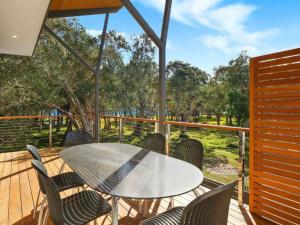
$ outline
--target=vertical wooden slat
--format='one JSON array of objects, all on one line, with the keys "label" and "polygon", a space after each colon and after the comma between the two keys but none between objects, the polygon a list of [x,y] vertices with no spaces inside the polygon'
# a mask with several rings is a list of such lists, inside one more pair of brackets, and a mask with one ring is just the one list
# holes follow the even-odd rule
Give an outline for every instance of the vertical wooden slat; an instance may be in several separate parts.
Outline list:
[{"label": "vertical wooden slat", "polygon": [[250,130],[249,135],[250,138],[249,143],[250,147],[249,158],[250,159],[249,164],[249,172],[250,176],[249,189],[250,190],[249,201],[250,211],[254,212],[253,200],[253,196],[252,191],[254,189],[253,180],[253,169],[254,149],[254,138],[253,140],[254,134],[254,76],[255,60],[252,58],[250,61],[250,88],[249,86],[250,94]]}]

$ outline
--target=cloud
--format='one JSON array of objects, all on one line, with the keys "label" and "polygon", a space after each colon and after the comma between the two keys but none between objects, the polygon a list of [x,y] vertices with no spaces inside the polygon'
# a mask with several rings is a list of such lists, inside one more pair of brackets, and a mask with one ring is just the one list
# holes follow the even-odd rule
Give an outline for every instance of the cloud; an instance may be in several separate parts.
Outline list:
[{"label": "cloud", "polygon": [[210,48],[214,48],[219,49],[227,53],[230,53],[231,51],[229,47],[229,42],[230,42],[228,38],[224,36],[220,35],[214,35],[216,36],[210,35],[205,35],[199,38],[206,46]]},{"label": "cloud", "polygon": [[[246,26],[246,23],[254,11],[258,9],[257,5],[240,3],[231,3],[227,4],[222,0],[173,0],[172,13],[172,18],[182,23],[195,27],[204,26],[211,29],[213,34],[205,34],[196,39],[209,48],[221,50],[227,54],[235,54],[243,50],[247,50],[252,54],[256,54],[260,53],[262,48],[267,48],[265,41],[269,38],[277,35],[280,30],[276,28],[252,31],[249,31]],[[163,13],[165,0],[154,0],[150,1],[146,0],[135,0],[147,5],[151,6]]]},{"label": "cloud", "polygon": [[86,32],[93,37],[99,37],[99,36],[102,32],[102,31],[94,29],[87,29]]}]

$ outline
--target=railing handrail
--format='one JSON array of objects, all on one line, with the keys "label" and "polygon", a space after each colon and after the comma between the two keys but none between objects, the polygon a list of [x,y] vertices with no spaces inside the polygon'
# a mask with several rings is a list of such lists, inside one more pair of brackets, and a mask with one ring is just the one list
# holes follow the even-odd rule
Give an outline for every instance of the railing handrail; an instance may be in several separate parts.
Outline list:
[{"label": "railing handrail", "polygon": [[[223,130],[232,131],[244,132],[248,133],[249,132],[249,128],[243,127],[225,126],[221,125],[215,125],[199,123],[184,122],[174,121],[168,121],[164,122],[165,125],[169,124],[170,125],[181,126],[197,128],[206,128]],[[50,115],[38,115],[34,116],[8,116],[0,117],[0,120],[21,119],[43,119],[50,118],[51,116],[52,119],[65,117],[69,117],[69,115],[52,116]],[[141,118],[135,117],[118,116],[100,115],[100,117],[105,117],[109,118],[122,119],[128,121],[149,122],[157,123],[160,121],[156,119]],[[75,116],[77,115],[72,115]]]},{"label": "railing handrail", "polygon": [[6,116],[0,117],[0,120],[5,120],[20,119],[40,119],[51,118],[49,117],[53,118],[57,118],[68,117],[68,115],[53,116],[49,115],[44,115],[46,116],[41,115],[38,115],[34,116]]},{"label": "railing handrail", "polygon": [[167,124],[179,126],[183,126],[197,128],[205,128],[218,129],[223,130],[234,131],[247,132],[245,133],[249,132],[249,128],[239,127],[229,126],[215,125],[199,123],[180,122],[174,121],[166,121],[165,124]]},{"label": "railing handrail", "polygon": [[153,119],[143,118],[133,117],[117,116],[102,115],[99,117],[107,117],[112,118],[121,119],[129,121],[133,121],[148,122],[159,122],[159,120]]},{"label": "railing handrail", "polygon": [[[238,138],[239,136],[238,169],[239,170],[238,177],[238,197],[239,205],[243,206],[244,198],[244,175],[245,173],[244,168],[245,146],[245,141],[246,135],[249,131],[249,128],[240,127],[215,125],[199,123],[184,122],[176,121],[167,121],[162,124],[167,126],[166,133],[166,145],[167,153],[170,148],[169,142],[171,135],[171,126],[187,127],[192,128],[204,128],[209,129],[222,130],[234,132],[239,132]],[[53,121],[54,121],[59,118],[75,118],[79,115],[71,114],[69,115],[61,115],[57,116],[47,115],[25,116],[8,116],[0,117],[0,121],[6,120],[27,119],[49,119],[49,148],[52,148],[52,139]],[[159,120],[155,119],[120,116],[99,115],[98,119],[103,118],[115,119],[119,124],[119,140],[122,144],[123,140],[123,123],[127,121],[131,121],[151,123],[155,123],[155,127],[154,132],[158,132],[157,128],[159,124]],[[86,116],[90,116],[93,118],[95,114],[88,113],[90,114],[85,114]]]}]

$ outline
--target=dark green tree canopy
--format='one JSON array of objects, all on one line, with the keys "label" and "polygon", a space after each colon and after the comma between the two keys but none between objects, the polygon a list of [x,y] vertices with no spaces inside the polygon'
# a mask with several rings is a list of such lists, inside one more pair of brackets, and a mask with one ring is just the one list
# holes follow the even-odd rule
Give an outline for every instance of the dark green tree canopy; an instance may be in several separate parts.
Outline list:
[{"label": "dark green tree canopy", "polygon": [[[92,130],[92,122],[87,119],[86,115],[94,112],[95,86],[94,74],[89,71],[68,51],[46,32],[42,32],[40,39],[33,57],[24,57],[0,55],[0,77],[1,81],[0,92],[0,115],[22,115],[47,114],[55,109],[64,114],[79,115],[76,126],[88,130]],[[200,116],[204,114],[208,116],[215,115],[218,121],[222,115],[227,117],[230,125],[233,117],[239,125],[248,125],[248,87],[249,77],[248,73],[249,59],[246,52],[242,52],[237,58],[230,61],[228,65],[216,67],[212,76],[197,67],[193,66],[188,63],[176,60],[170,62],[167,66],[167,106],[170,119],[185,121],[197,121]],[[102,114],[107,114],[144,117],[153,117],[158,115],[158,70],[156,48],[148,36],[143,34],[129,38],[112,30],[108,32],[104,52],[100,78],[100,110]],[[78,20],[72,19],[52,19],[47,21],[48,26],[50,27],[92,65],[96,65],[100,37],[96,38],[88,34],[83,26],[79,24]]]}]

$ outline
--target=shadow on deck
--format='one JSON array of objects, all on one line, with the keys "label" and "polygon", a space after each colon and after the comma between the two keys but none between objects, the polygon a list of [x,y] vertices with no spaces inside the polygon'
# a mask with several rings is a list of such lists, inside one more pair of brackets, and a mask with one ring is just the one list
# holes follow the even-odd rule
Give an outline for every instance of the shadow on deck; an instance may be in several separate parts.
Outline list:
[{"label": "shadow on deck", "polygon": [[[0,157],[0,225],[28,225],[37,224],[37,217],[34,222],[32,218],[33,209],[39,189],[35,172],[31,166],[31,156],[25,151],[19,151],[21,152],[1,153]],[[138,204],[134,200],[126,199],[121,199],[119,207],[119,225],[138,225],[143,218],[138,213]],[[235,225],[258,224],[267,224],[266,222],[258,218],[253,218],[248,211],[248,207],[240,208],[236,200],[232,200],[230,207],[228,224]],[[59,157],[57,149],[46,149],[41,151],[42,157],[50,176],[57,174],[63,162]],[[165,211],[169,206],[169,199],[160,199],[162,200],[145,201],[143,202],[145,215],[152,216]],[[184,206],[194,199],[194,193],[189,193],[175,198],[175,206]],[[98,224],[105,225],[111,224],[111,218],[107,216],[98,219]],[[61,194],[63,198],[73,193],[76,190],[69,190],[62,193]],[[48,225],[53,224],[49,220]],[[71,169],[65,168],[66,172]]]}]

